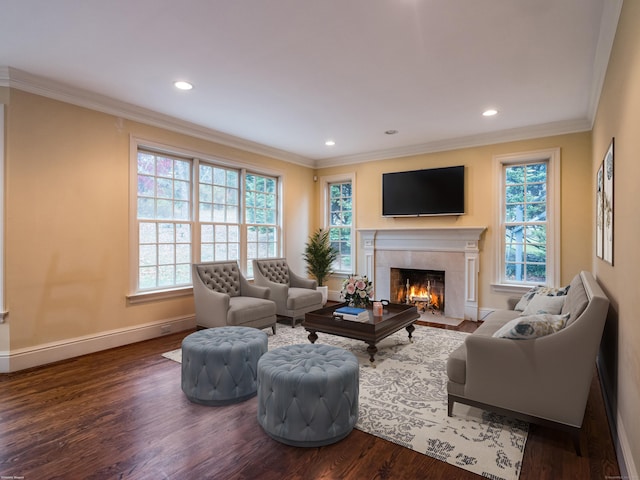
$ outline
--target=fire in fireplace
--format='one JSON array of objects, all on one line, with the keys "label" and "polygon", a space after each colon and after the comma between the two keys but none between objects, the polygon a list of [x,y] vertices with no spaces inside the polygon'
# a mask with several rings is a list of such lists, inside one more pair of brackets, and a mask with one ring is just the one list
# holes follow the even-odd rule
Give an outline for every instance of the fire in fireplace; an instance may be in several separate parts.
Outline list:
[{"label": "fire in fireplace", "polygon": [[390,268],[390,294],[392,302],[397,303],[414,304],[417,308],[419,313],[430,313],[434,315],[444,315],[445,287],[445,271],[395,268]]}]

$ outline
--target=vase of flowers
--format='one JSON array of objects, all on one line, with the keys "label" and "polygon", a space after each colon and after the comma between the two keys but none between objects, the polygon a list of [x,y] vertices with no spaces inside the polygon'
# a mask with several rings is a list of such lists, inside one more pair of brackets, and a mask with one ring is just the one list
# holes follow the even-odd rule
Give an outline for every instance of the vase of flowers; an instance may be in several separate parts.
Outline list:
[{"label": "vase of flowers", "polygon": [[371,295],[373,291],[372,282],[368,280],[367,276],[352,275],[345,279],[342,285],[341,296],[348,302],[349,306],[364,308],[370,304],[371,300]]}]

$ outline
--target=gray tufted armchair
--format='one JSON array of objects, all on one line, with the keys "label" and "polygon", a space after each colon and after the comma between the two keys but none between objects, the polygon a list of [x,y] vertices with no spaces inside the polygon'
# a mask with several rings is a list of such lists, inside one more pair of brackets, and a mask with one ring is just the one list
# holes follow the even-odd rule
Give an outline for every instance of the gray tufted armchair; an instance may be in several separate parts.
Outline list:
[{"label": "gray tufted armchair", "polygon": [[224,261],[193,264],[192,268],[193,280],[193,288],[196,316],[196,324],[200,327],[241,326],[254,327],[260,329],[271,327],[275,335],[276,329],[276,305],[270,298],[270,292],[268,288],[250,284],[240,271],[236,261]]},{"label": "gray tufted armchair", "polygon": [[322,308],[322,294],[316,290],[317,281],[296,275],[289,268],[285,258],[276,258],[272,259],[253,260],[254,281],[256,285],[267,287],[271,290],[271,299],[275,301],[278,315],[292,318],[292,327],[295,327],[296,320],[303,317],[305,313]]}]

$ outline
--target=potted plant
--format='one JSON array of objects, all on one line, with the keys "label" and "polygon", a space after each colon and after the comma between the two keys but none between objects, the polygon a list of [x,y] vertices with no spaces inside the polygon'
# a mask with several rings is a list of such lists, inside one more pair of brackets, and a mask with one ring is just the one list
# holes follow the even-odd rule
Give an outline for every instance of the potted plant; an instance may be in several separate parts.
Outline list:
[{"label": "potted plant", "polygon": [[325,280],[332,274],[332,265],[338,257],[338,251],[331,246],[329,238],[329,230],[324,230],[320,228],[309,237],[309,241],[305,245],[305,249],[303,257],[307,265],[307,272],[318,281],[318,290],[323,294],[323,306],[328,298],[328,286],[324,285]]}]

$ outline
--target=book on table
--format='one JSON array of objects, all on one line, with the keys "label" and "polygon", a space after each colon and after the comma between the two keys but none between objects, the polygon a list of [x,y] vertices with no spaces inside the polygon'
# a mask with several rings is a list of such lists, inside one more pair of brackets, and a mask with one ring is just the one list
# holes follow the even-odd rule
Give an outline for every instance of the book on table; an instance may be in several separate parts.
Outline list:
[{"label": "book on table", "polygon": [[344,320],[359,321],[365,321],[369,319],[369,314],[367,310],[362,308],[352,307],[344,306],[346,307],[341,307],[335,310],[335,314],[341,316]]}]

